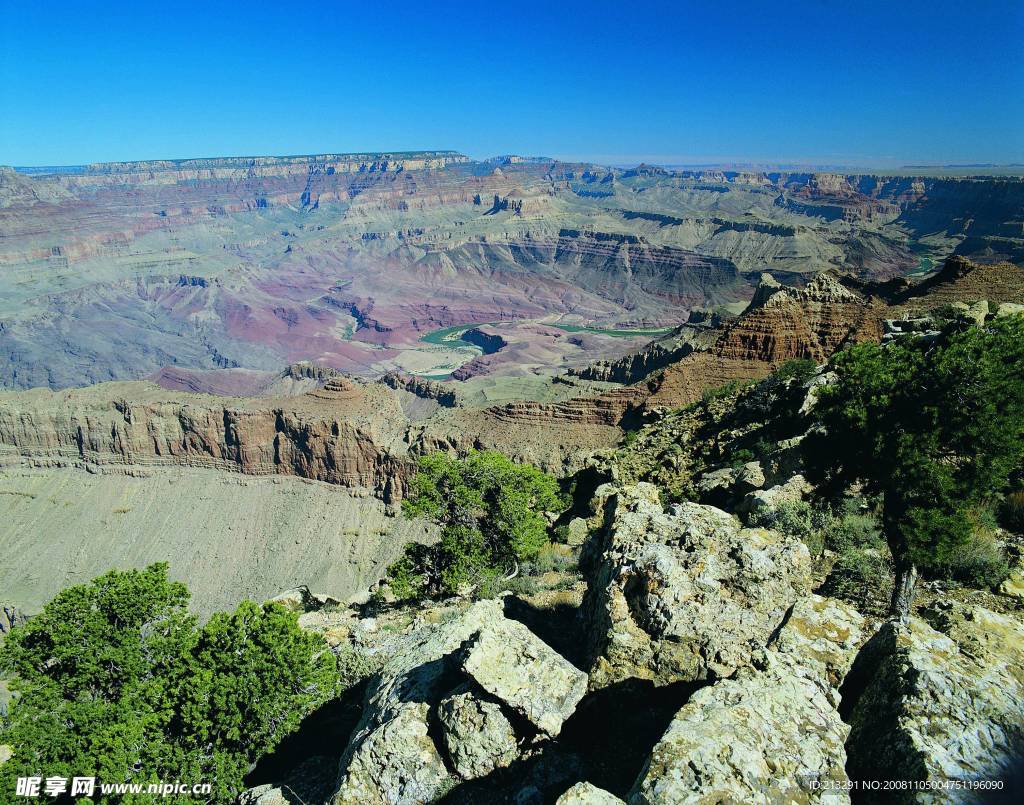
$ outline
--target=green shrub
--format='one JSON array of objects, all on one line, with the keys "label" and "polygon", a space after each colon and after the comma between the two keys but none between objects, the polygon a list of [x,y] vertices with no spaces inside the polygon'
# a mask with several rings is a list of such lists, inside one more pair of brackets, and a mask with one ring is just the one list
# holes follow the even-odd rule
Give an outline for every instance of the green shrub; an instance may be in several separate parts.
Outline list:
[{"label": "green shrub", "polygon": [[576,558],[553,544],[542,547],[533,560],[522,564],[521,570],[524,575],[541,575],[553,571],[564,572],[575,568],[577,564]]},{"label": "green shrub", "polygon": [[492,451],[473,452],[463,459],[454,459],[441,452],[421,457],[402,510],[408,515],[429,517],[441,527],[440,539],[433,545],[408,544],[403,556],[388,569],[388,580],[392,591],[398,598],[413,599],[463,593],[492,582],[491,576],[505,575],[523,562],[534,558],[549,542],[546,512],[559,512],[566,504],[554,478],[529,465],[518,464],[502,454]]},{"label": "green shrub", "polygon": [[762,460],[774,452],[779,448],[778,442],[765,436],[761,436],[752,444],[750,450],[756,460]]},{"label": "green shrub", "polygon": [[792,380],[799,384],[803,384],[812,378],[817,371],[817,364],[813,360],[806,358],[792,359],[785,362],[774,372],[774,377],[779,380],[786,382]]},{"label": "green shrub", "polygon": [[474,591],[474,597],[479,600],[494,598],[505,592],[510,592],[516,595],[529,596],[538,592],[540,588],[536,578],[519,575],[511,579],[499,574],[491,573],[482,578],[481,582]]},{"label": "green shrub", "polygon": [[869,514],[857,512],[845,514],[835,519],[825,533],[824,546],[839,555],[857,548],[873,548],[880,549],[886,547],[877,519]]},{"label": "green shrub", "polygon": [[745,389],[752,385],[752,381],[733,380],[717,387],[706,389],[702,392],[702,402],[707,403],[716,400],[730,397],[738,394]]},{"label": "green shrub", "polygon": [[983,531],[971,536],[967,541],[954,546],[937,566],[930,571],[943,577],[954,579],[968,586],[985,589],[997,587],[1009,574],[1009,565],[1003,553],[990,533]]},{"label": "green shrub", "polygon": [[750,517],[750,525],[754,526],[774,529],[784,534],[798,538],[806,544],[812,556],[820,555],[824,546],[825,532],[832,526],[834,518],[827,510],[816,508],[806,501],[784,502],[774,510]]},{"label": "green shrub", "polygon": [[343,687],[348,688],[356,686],[381,668],[381,660],[370,656],[350,644],[342,643],[335,651],[339,678]]},{"label": "green shrub", "polygon": [[884,544],[881,548],[854,548],[846,550],[837,558],[820,590],[823,594],[848,602],[864,613],[879,615],[886,613],[892,593],[893,577],[891,556]]},{"label": "green shrub", "polygon": [[109,783],[152,783],[163,780],[209,781],[213,786],[212,801],[231,802],[244,788],[243,777],[259,758],[274,749],[313,709],[339,693],[338,668],[322,637],[299,630],[298,615],[275,604],[244,602],[232,613],[215,613],[202,628],[186,608],[190,596],[184,585],[167,580],[167,564],[155,564],[143,570],[112,571],[88,583],[63,590],[26,624],[12,629],[0,650],[0,669],[13,676],[10,688],[16,693],[0,731],[0,743],[14,746],[14,756],[0,767],[0,791],[13,792],[16,777],[47,775],[66,777],[88,775]]},{"label": "green shrub", "polygon": [[733,469],[737,469],[748,463],[753,461],[757,458],[751,450],[746,448],[740,448],[729,453],[726,466]]},{"label": "green shrub", "polygon": [[963,311],[947,303],[934,308],[929,312],[929,316],[940,324],[944,322],[957,321],[963,317]]}]

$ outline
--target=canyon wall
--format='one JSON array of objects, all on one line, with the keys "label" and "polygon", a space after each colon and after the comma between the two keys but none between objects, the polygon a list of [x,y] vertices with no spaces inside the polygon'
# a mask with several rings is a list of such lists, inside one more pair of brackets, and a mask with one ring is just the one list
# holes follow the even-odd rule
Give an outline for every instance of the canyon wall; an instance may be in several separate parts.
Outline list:
[{"label": "canyon wall", "polygon": [[[116,383],[57,393],[39,390],[20,394],[0,394],[0,453],[8,462],[21,461],[40,466],[183,466],[224,470],[253,475],[292,475],[347,487],[370,489],[386,501],[401,500],[408,466],[405,445],[401,444],[405,420],[396,402],[386,394],[368,393],[372,400],[352,399],[364,390],[336,392],[328,386],[321,394],[281,401],[226,400],[202,395],[175,394],[143,383]],[[372,405],[379,406],[373,414],[366,409]]]}]

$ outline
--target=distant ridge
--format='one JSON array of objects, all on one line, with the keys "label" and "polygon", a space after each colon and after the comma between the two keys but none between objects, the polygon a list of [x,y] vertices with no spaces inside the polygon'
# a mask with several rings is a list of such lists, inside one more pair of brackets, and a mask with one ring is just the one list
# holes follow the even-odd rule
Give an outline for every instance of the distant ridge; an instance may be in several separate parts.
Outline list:
[{"label": "distant ridge", "polygon": [[235,156],[105,162],[82,165],[60,166],[37,166],[15,167],[16,171],[26,174],[100,174],[126,172],[141,170],[197,170],[219,168],[231,168],[268,167],[338,163],[350,164],[357,163],[377,164],[384,163],[429,162],[442,165],[473,161],[469,157],[454,150],[423,150],[419,151],[388,151],[272,156]]}]

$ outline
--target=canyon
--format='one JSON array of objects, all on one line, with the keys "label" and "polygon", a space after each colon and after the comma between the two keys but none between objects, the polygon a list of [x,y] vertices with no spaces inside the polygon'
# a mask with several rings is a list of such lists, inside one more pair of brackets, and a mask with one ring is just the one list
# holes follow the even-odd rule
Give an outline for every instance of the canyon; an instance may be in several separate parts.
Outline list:
[{"label": "canyon", "polygon": [[[997,530],[1008,576],[989,588],[925,581],[907,623],[881,622],[873,599],[830,585],[846,560],[783,523],[786,508],[810,503],[800,442],[817,427],[812,413],[832,355],[847,347],[988,324],[1024,312],[1024,183],[1020,179],[622,168],[514,156],[478,161],[452,151],[136,162],[0,173],[0,640],[60,591],[116,568],[167,562],[169,578],[189,584],[192,611],[203,620],[246,599],[278,602],[338,658],[347,686],[248,771],[238,803],[545,802],[850,801],[843,784],[884,772],[894,779],[1009,775],[1020,762],[1021,534]],[[439,527],[405,509],[421,457],[491,449],[556,476],[566,510],[547,513],[553,542],[500,578],[499,594],[460,590],[443,600],[403,601],[384,576],[409,543],[435,543]]]},{"label": "canyon", "polygon": [[[821,361],[846,344],[883,338],[887,320],[906,318],[954,300],[1024,303],[1019,260],[1024,237],[1024,182],[1012,177],[886,176],[612,167],[537,158],[502,157],[480,162],[450,150],[400,153],[168,160],[48,169],[0,169],[0,478],[12,494],[0,494],[3,548],[26,545],[31,531],[62,535],[71,521],[19,494],[25,484],[63,488],[65,474],[83,474],[101,487],[82,495],[162,496],[164,476],[192,491],[214,476],[235,483],[298,484],[315,502],[334,493],[382,542],[345,549],[378,558],[350,573],[340,557],[306,580],[340,600],[374,580],[412,527],[397,512],[419,455],[493,448],[564,478],[586,471],[594,454],[618,445],[625,432],[697,400],[719,385],[765,377],[788,359]],[[201,609],[222,604],[220,570],[183,559],[187,533],[168,526],[163,544],[177,578],[190,577]],[[112,522],[129,565],[151,560],[160,551],[131,541],[136,514],[79,524],[84,545],[107,546]],[[26,569],[12,561],[0,567],[0,587],[21,591],[15,605],[32,612],[43,599],[14,584]],[[270,567],[260,583],[238,586],[238,595],[298,584],[294,572]],[[54,550],[55,579],[80,578],[69,554]],[[110,550],[95,548],[81,567],[98,573]],[[231,544],[226,522],[217,521],[213,542]],[[324,543],[299,539],[302,549],[321,555]]]},{"label": "canyon", "polygon": [[[790,359],[809,359],[819,364],[844,345],[883,338],[888,321],[910,319],[955,299],[983,299],[994,308],[1024,304],[1024,270],[1012,264],[977,264],[955,256],[932,278],[915,284],[904,280],[871,282],[826,270],[800,287],[784,285],[765,275],[742,314],[727,318],[692,315],[693,319],[621,358],[544,376],[532,386],[511,386],[511,399],[488,399],[487,388],[472,390],[488,376],[441,382],[394,371],[378,379],[358,378],[312,363],[297,363],[276,374],[239,369],[165,371],[155,380],[117,381],[76,388],[0,392],[0,480],[16,481],[26,470],[52,477],[83,469],[114,485],[158,473],[214,473],[227,478],[270,478],[279,483],[317,483],[320,496],[340,487],[346,494],[374,498],[389,516],[381,527],[388,549],[366,549],[380,557],[393,556],[409,524],[397,514],[417,457],[438,450],[462,454],[472,449],[496,449],[564,478],[588,471],[592,456],[619,443],[625,431],[700,400],[705,393],[730,382],[762,378]],[[0,496],[0,504],[11,512],[1,535],[6,546],[22,544],[31,521],[13,516],[25,502],[14,493]],[[182,561],[175,569],[201,591],[214,585],[215,573]],[[501,327],[481,326],[472,338],[496,348],[498,337],[505,346],[478,361],[515,351],[515,344],[497,335]],[[348,575],[320,591],[340,599],[356,591]],[[0,584],[14,586],[24,571],[14,562],[0,568]],[[137,563],[151,554],[131,548],[124,558]],[[578,339],[580,334],[549,328],[555,338]],[[302,536],[299,552],[323,550]],[[85,545],[97,544],[90,527],[83,524]],[[67,560],[53,560],[62,573],[72,572]],[[36,604],[34,597],[14,602],[23,608]],[[52,530],[40,519],[35,527]]]},{"label": "canyon", "polygon": [[[1018,179],[667,170],[643,165],[629,170],[543,159],[475,161],[455,152],[428,152],[207,159],[104,164],[29,172],[0,168],[0,325],[0,386],[65,388],[107,381],[141,379],[164,371],[237,369],[274,373],[297,361],[309,361],[369,379],[394,371],[447,377],[472,357],[420,339],[444,327],[501,323],[522,342],[518,357],[493,359],[464,371],[521,374],[522,365],[551,363],[551,339],[537,343],[536,324],[642,329],[678,327],[695,310],[740,310],[750,299],[762,273],[800,283],[828,268],[876,281],[930,269],[955,252],[983,262],[1019,261],[1024,240],[1024,184]],[[584,352],[566,339],[553,346],[565,368],[628,353],[628,345],[593,332]]]}]

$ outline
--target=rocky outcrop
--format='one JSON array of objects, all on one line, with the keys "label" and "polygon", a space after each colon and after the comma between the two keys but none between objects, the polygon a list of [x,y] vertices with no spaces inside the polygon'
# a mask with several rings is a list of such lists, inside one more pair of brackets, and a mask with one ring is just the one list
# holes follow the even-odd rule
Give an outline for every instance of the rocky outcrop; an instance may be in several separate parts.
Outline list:
[{"label": "rocky outcrop", "polygon": [[843,286],[834,273],[824,272],[817,275],[803,288],[794,288],[764,281],[755,294],[754,300],[742,316],[734,322],[713,349],[718,357],[742,360],[757,360],[777,363],[796,358],[809,358],[820,364],[845,343],[856,341],[880,339],[882,303],[866,298]]},{"label": "rocky outcrop", "polygon": [[542,426],[549,423],[571,423],[585,425],[617,426],[628,411],[641,402],[643,394],[639,389],[624,389],[618,393],[612,393],[593,398],[578,398],[556,403],[539,403],[531,401],[518,401],[491,407],[486,410],[487,415],[499,423],[522,423]]},{"label": "rocky outcrop", "polygon": [[654,299],[682,308],[701,307],[744,299],[749,288],[731,259],[705,255],[688,249],[648,242],[646,238],[637,235],[570,228],[566,227],[553,234],[528,233],[513,239],[492,238],[446,250],[443,256],[446,263],[478,265],[482,256],[489,265],[513,266],[538,272],[544,270],[554,273],[569,286],[620,303],[632,297],[649,307]]},{"label": "rocky outcrop", "polygon": [[[905,626],[887,622],[862,651],[848,677],[848,720],[853,725],[847,746],[851,777],[862,779],[928,781],[1005,779],[1011,772],[1019,772],[1024,756],[1024,627],[1018,620],[976,606],[948,605],[928,613],[937,628],[915,617]],[[940,789],[903,792],[904,801],[933,802],[970,801],[974,793],[967,791],[947,791]]]},{"label": "rocky outcrop", "polygon": [[[781,364],[791,359],[810,359],[821,365],[837,350],[864,341],[882,341],[888,321],[920,315],[942,305],[965,300],[990,300],[999,304],[1024,304],[1024,269],[1010,264],[982,265],[951,257],[942,273],[920,284],[863,282],[828,271],[816,275],[803,288],[789,287],[765,273],[745,313],[721,326],[701,332],[700,338],[670,358],[655,342],[645,350],[612,363],[598,364],[577,373],[594,379],[632,381],[635,394],[634,408],[641,410],[681,407],[700,400],[704,392],[731,382],[763,379]],[[647,375],[641,373],[663,361],[663,365]]]},{"label": "rocky outcrop", "polygon": [[389,372],[380,379],[383,384],[395,389],[407,391],[423,399],[434,400],[441,406],[451,408],[456,406],[458,402],[457,392],[449,386],[423,378],[396,372]]},{"label": "rocky outcrop", "polygon": [[649,679],[660,685],[677,681],[724,678],[750,663],[753,653],[763,647],[795,601],[809,588],[810,557],[805,546],[797,540],[764,529],[742,529],[733,516],[712,507],[691,503],[676,504],[664,513],[655,487],[642,483],[618,493],[608,504],[609,522],[593,548],[597,556],[584,606],[592,652],[591,686],[599,687],[629,678]]},{"label": "rocky outcrop", "polygon": [[587,380],[628,384],[636,383],[654,372],[681,360],[695,351],[708,348],[718,335],[710,326],[697,326],[686,324],[677,328],[670,334],[653,342],[639,352],[628,355],[614,361],[599,361],[581,369],[570,369],[569,374]]},{"label": "rocky outcrop", "polygon": [[677,408],[699,400],[704,391],[732,382],[764,378],[785,361],[806,358],[822,364],[838,349],[857,342],[881,340],[883,333],[883,318],[892,314],[881,297],[849,289],[832,272],[822,272],[800,289],[784,285],[765,274],[752,301],[741,316],[704,335],[701,346],[667,365],[660,375],[648,380],[644,403],[645,408]]},{"label": "rocky outcrop", "polygon": [[943,305],[988,300],[997,303],[1024,303],[1024,268],[1010,263],[977,263],[959,255],[953,255],[947,259],[938,273],[918,284],[910,287],[894,300],[906,315],[923,314]]},{"label": "rocky outcrop", "polygon": [[836,690],[853,660],[862,634],[863,618],[847,605],[815,596],[802,599],[794,608],[772,649],[759,653],[754,666],[743,668],[733,677],[697,691],[681,709],[656,747],[628,798],[631,805],[724,802],[774,803],[779,802],[847,802],[844,742],[849,730],[836,709],[839,699]]},{"label": "rocky outcrop", "polygon": [[773,658],[764,670],[744,669],[736,677],[697,692],[679,713],[655,749],[644,773],[628,800],[637,805],[718,802],[748,802],[752,803],[842,801],[834,791],[814,791],[815,784],[841,786],[846,782],[844,742],[848,729],[815,680],[800,675],[798,666]]},{"label": "rocky outcrop", "polygon": [[513,761],[518,744],[556,734],[585,691],[587,678],[521,624],[504,618],[501,599],[478,602],[461,615],[434,628],[421,629],[408,637],[370,682],[364,701],[362,716],[341,759],[337,789],[331,801],[337,805],[377,803],[391,805],[431,802],[460,781],[476,778]]},{"label": "rocky outcrop", "polygon": [[7,603],[0,603],[0,636],[10,632],[11,629],[25,623],[27,619],[17,606]]},{"label": "rocky outcrop", "polygon": [[496,701],[482,699],[473,693],[469,686],[465,686],[442,701],[438,707],[437,716],[443,732],[445,745],[455,771],[462,779],[468,780],[486,776],[497,768],[508,766],[518,755],[517,740],[513,727]]},{"label": "rocky outcrop", "polygon": [[870,626],[859,612],[848,603],[814,594],[801,599],[794,605],[771,647],[778,655],[790,655],[807,674],[830,685],[829,697],[834,705],[838,702],[836,693],[846,678],[857,656],[857,652],[870,634]]},{"label": "rocky outcrop", "polygon": [[539,640],[523,624],[503,619],[483,628],[466,650],[462,669],[486,691],[501,700],[543,732],[554,737],[558,734],[565,719],[572,713],[587,689],[587,676]]},{"label": "rocky outcrop", "polygon": [[749,492],[739,503],[737,507],[737,513],[741,514],[747,522],[756,522],[765,520],[785,505],[795,503],[804,499],[812,490],[811,486],[802,475],[795,475],[784,483],[773,486],[767,489],[755,489]]},{"label": "rocky outcrop", "polygon": [[508,344],[501,335],[493,333],[489,333],[478,327],[474,327],[466,330],[461,336],[461,340],[479,347],[484,355],[494,354],[504,348]]}]

